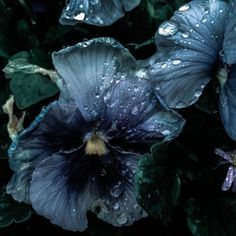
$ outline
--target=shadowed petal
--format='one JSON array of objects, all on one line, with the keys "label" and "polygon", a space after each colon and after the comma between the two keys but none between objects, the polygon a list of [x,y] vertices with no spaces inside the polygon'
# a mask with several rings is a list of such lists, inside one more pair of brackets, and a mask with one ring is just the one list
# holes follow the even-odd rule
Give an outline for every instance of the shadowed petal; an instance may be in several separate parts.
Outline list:
[{"label": "shadowed petal", "polygon": [[[79,156],[78,152],[70,156],[62,153],[60,155],[56,154],[48,158],[37,167],[33,174],[32,183],[30,190],[30,199],[34,208],[38,214],[42,215],[50,219],[52,223],[56,224],[68,230],[81,231],[87,228],[87,219],[86,215],[87,211],[92,211],[101,219],[116,226],[130,225],[135,221],[147,215],[137,203],[134,194],[133,174],[135,173],[137,166],[137,154],[123,154],[116,152],[116,155],[108,156],[103,158],[112,158],[113,162],[109,164],[101,163],[105,169],[100,169],[98,163],[103,161],[97,157]],[[100,170],[104,172],[97,171]]]},{"label": "shadowed petal", "polygon": [[84,0],[70,0],[64,9],[60,18],[60,23],[64,25],[74,25],[79,22],[83,22],[94,25],[102,26],[106,26],[110,25],[116,21],[120,18],[124,16],[124,11],[129,11],[136,7],[140,2],[140,0]]},{"label": "shadowed petal", "polygon": [[80,145],[81,143],[81,138],[84,128],[86,131],[87,127],[86,124],[76,106],[72,104],[68,105],[64,105],[54,102],[44,109],[42,111],[32,124],[20,134],[12,144],[9,150],[9,160],[11,169],[15,171],[12,179],[7,186],[7,192],[12,195],[15,200],[20,201],[29,202],[28,190],[31,179],[32,173],[37,165],[44,159],[61,150],[69,150]]},{"label": "shadowed petal", "polygon": [[221,188],[223,192],[224,191],[227,191],[231,186],[235,179],[235,167],[231,166],[228,169],[226,177],[223,183]]},{"label": "shadowed petal", "polygon": [[219,109],[222,121],[222,122],[227,133],[233,140],[236,140],[236,65],[232,65],[230,69],[226,83],[222,84],[220,95],[220,100]]},{"label": "shadowed petal", "polygon": [[190,2],[179,9],[170,20],[165,22],[160,25],[156,34],[157,52],[150,61],[150,66],[149,73],[151,78],[156,81],[156,88],[157,92],[168,106],[174,108],[184,108],[196,102],[201,94],[205,86],[212,77],[212,72],[222,46],[224,30],[228,11],[228,4],[219,0],[196,0]]},{"label": "shadowed petal", "polygon": [[227,64],[235,64],[236,62],[236,4],[235,0],[230,0],[229,3],[229,19],[228,19],[225,31],[224,42],[223,48],[224,54],[224,59]]},{"label": "shadowed petal", "polygon": [[[153,86],[151,82],[147,80],[134,77],[130,77],[125,80],[122,80],[113,87],[113,89],[108,92],[104,98],[104,100],[107,106],[106,124],[112,124],[110,129],[107,134],[108,136],[120,138],[124,138],[125,141],[146,142],[156,142],[157,139],[164,140],[162,139],[168,140],[178,135],[182,129],[185,122],[183,118],[175,112],[167,108],[153,91]],[[104,130],[108,130],[107,126]]]},{"label": "shadowed petal", "polygon": [[119,81],[121,76],[125,77],[126,72],[131,72],[136,64],[135,60],[131,55],[128,50],[124,48],[116,41],[110,38],[98,38],[67,48],[53,54],[53,59],[55,67],[61,76],[68,91],[78,105],[81,112],[86,120],[96,120],[105,114],[105,107],[103,97],[106,90],[110,87],[112,83]]}]

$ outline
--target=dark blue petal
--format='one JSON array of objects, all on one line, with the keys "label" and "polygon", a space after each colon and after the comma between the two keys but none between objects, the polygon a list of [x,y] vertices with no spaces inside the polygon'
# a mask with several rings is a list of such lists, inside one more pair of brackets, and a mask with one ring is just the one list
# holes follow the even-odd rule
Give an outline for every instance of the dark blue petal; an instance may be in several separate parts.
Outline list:
[{"label": "dark blue petal", "polygon": [[18,136],[9,149],[9,158],[10,166],[14,173],[13,178],[7,186],[7,192],[12,195],[15,200],[20,201],[29,202],[28,190],[31,181],[32,173],[37,165],[46,158],[61,150],[69,150],[75,148],[82,143],[81,136],[83,136],[83,129],[87,130],[86,124],[76,106],[72,104],[68,105],[63,105],[56,102],[51,104],[40,113],[33,123]]},{"label": "dark blue petal", "polygon": [[233,140],[236,140],[236,65],[232,65],[234,66],[231,66],[229,74],[226,82],[222,84],[220,95],[220,100],[219,109],[222,121],[222,122],[227,133]]},{"label": "dark blue petal", "polygon": [[135,60],[131,55],[128,50],[124,48],[116,41],[110,38],[98,38],[67,48],[53,54],[53,59],[55,67],[62,78],[65,86],[70,94],[78,105],[81,112],[87,121],[97,120],[105,114],[104,93],[112,84],[119,81],[121,77],[125,77],[127,73],[132,71],[137,62]]},{"label": "dark blue petal", "polygon": [[114,139],[118,138],[126,141],[139,142],[155,142],[158,140],[168,140],[178,136],[178,135],[182,129],[185,122],[183,118],[172,110],[167,109],[153,91],[152,83],[147,80],[133,77],[122,80],[114,86],[112,90],[109,90],[104,98],[107,106],[106,124],[112,124],[110,129],[107,130],[107,135]]},{"label": "dark blue petal", "polygon": [[157,52],[150,61],[150,68],[149,72],[152,79],[156,81],[156,89],[158,93],[167,105],[174,108],[182,108],[190,105],[196,102],[201,94],[203,89],[210,79],[214,70],[214,65],[217,60],[219,52],[222,48],[225,22],[227,17],[228,7],[226,3],[219,0],[212,0],[208,1],[202,0],[195,0],[181,7],[170,20],[163,23],[159,26],[156,35]]},{"label": "dark blue petal", "polygon": [[147,215],[137,203],[134,192],[134,183],[133,176],[137,168],[138,155],[130,153],[120,153],[116,152],[116,155],[111,157],[118,163],[115,167],[120,169],[115,170],[112,175],[108,172],[112,169],[103,163],[104,170],[103,173],[97,173],[100,166],[95,163],[103,161],[98,158],[78,156],[78,152],[74,157],[61,153],[60,156],[56,154],[48,158],[37,167],[33,174],[32,183],[30,190],[30,199],[34,208],[38,214],[42,215],[50,219],[52,223],[56,224],[68,230],[81,231],[87,228],[87,219],[86,215],[87,211],[92,211],[101,219],[116,226],[129,225]]},{"label": "dark blue petal", "polygon": [[226,26],[224,40],[224,44],[223,48],[224,52],[224,59],[227,64],[235,64],[236,62],[236,5],[235,0],[230,0],[229,3],[229,18]]},{"label": "dark blue petal", "polygon": [[129,11],[136,7],[140,2],[140,0],[84,0],[70,0],[64,9],[60,18],[60,23],[64,25],[74,25],[79,22],[83,22],[94,25],[102,26],[106,26],[110,25],[116,21],[120,18],[124,16],[124,11]]}]

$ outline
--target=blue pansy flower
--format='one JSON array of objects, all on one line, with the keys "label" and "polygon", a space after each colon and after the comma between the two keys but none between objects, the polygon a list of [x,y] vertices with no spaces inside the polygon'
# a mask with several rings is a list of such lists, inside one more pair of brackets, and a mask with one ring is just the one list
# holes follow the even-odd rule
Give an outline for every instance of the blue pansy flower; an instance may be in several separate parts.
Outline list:
[{"label": "blue pansy flower", "polygon": [[68,230],[81,231],[87,228],[87,211],[93,212],[101,219],[115,226],[129,225],[145,216],[145,212],[137,203],[134,192],[134,173],[136,172],[139,155],[146,151],[149,145],[157,141],[170,140],[179,134],[184,124],[184,120],[175,112],[166,108],[164,104],[153,94],[152,82],[140,77],[139,62],[134,59],[129,52],[116,41],[110,38],[98,38],[69,47],[53,54],[53,61],[56,69],[60,76],[59,82],[61,91],[61,100],[52,103],[42,111],[33,123],[16,138],[9,150],[10,167],[15,172],[7,188],[7,192],[12,195],[15,200],[31,204],[37,213],[50,219],[52,223],[56,224]]},{"label": "blue pansy flower", "polygon": [[124,11],[130,11],[137,6],[138,6],[141,0],[69,0],[65,7],[59,20],[61,24],[66,25],[74,25],[79,22],[83,22],[94,25],[102,26],[106,26],[110,25],[116,21],[120,18],[124,16]]},{"label": "blue pansy flower", "polygon": [[162,23],[159,27],[156,34],[157,53],[151,58],[150,63],[149,74],[152,79],[156,81],[156,91],[170,108],[183,108],[193,104],[197,101],[207,83],[216,75],[220,82],[220,100],[219,109],[223,124],[228,134],[232,139],[236,140],[236,48],[236,5],[235,0],[228,1],[229,3],[219,0],[194,0],[179,8],[171,19]]}]

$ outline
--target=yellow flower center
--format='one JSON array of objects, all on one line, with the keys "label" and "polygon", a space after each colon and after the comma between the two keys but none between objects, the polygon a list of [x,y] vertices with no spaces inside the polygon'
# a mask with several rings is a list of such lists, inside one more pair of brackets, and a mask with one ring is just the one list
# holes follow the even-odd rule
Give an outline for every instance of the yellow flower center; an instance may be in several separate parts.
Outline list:
[{"label": "yellow flower center", "polygon": [[103,139],[95,133],[91,137],[87,142],[86,144],[85,151],[86,155],[96,155],[101,156],[107,153],[107,150],[106,145]]}]

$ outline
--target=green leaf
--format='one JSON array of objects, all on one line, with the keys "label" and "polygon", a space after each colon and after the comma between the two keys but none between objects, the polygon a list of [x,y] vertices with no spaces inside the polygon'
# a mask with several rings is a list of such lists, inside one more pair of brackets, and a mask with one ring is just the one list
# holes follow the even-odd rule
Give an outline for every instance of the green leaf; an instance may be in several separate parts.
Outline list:
[{"label": "green leaf", "polygon": [[27,205],[23,203],[19,203],[15,201],[12,197],[5,192],[2,192],[0,196],[0,227],[5,227],[13,223],[13,222],[18,223],[23,222],[29,219],[31,216],[32,211],[30,207]]},{"label": "green leaf", "polygon": [[181,182],[179,176],[178,170],[171,164],[169,154],[168,148],[168,144],[159,143],[154,145],[151,149],[151,154],[147,154],[142,157],[139,162],[139,169],[135,176],[136,184],[136,192],[137,198],[139,202],[147,211],[151,215],[155,217],[160,217],[164,224],[171,222],[173,207],[177,205],[180,193],[181,186]]},{"label": "green leaf", "polygon": [[232,196],[232,198],[213,195],[211,196],[205,196],[198,199],[193,198],[189,199],[185,207],[185,211],[187,215],[187,223],[188,227],[194,236],[235,236],[236,228],[236,205],[235,196]]},{"label": "green leaf", "polygon": [[[49,97],[51,97],[58,93],[58,89],[56,85],[50,79],[45,73],[45,69],[40,67],[33,62],[35,61],[40,62],[35,59],[35,54],[40,53],[36,51],[27,52],[23,51],[11,57],[8,64],[4,69],[5,74],[7,78],[11,78],[10,84],[10,88],[15,98],[16,104],[18,108],[23,109],[30,107],[30,106],[39,102]],[[40,55],[43,56],[42,52]]]}]

